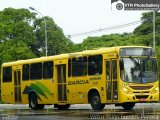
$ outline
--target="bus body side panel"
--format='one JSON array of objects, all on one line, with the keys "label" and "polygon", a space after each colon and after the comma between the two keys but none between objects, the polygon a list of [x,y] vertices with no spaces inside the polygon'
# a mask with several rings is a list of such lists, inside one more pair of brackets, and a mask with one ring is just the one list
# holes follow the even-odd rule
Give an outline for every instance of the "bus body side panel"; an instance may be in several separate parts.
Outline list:
[{"label": "bus body side panel", "polygon": [[[53,78],[46,79],[26,80],[22,80],[21,88],[22,94],[22,103],[24,104],[28,104],[29,102],[29,94],[31,93],[35,93],[37,96],[38,104],[51,104],[55,103],[56,99],[56,87],[55,76],[54,78],[55,74],[54,65],[53,68]],[[39,61],[42,62],[43,64],[43,61]]]},{"label": "bus body side panel", "polygon": [[14,98],[13,90],[14,90],[13,82],[9,83],[2,83],[1,88],[1,92],[2,102],[7,103],[15,104],[13,103],[15,103]]},{"label": "bus body side panel", "polygon": [[88,98],[89,100],[88,95],[88,93],[93,90],[95,90],[100,93],[99,94],[101,98],[102,103],[105,103],[105,94],[104,89],[105,91],[104,87],[105,89],[104,81],[102,75],[96,75],[98,76],[82,77],[71,78],[68,80],[68,84],[69,98],[69,103],[76,104],[85,104],[89,103]]},{"label": "bus body side panel", "polygon": [[28,94],[26,93],[24,93],[24,91],[26,87],[26,86],[30,86],[30,82],[26,81],[24,82],[23,80],[21,85],[22,95],[22,103],[24,104],[28,104],[29,102]]},{"label": "bus body side panel", "polygon": [[4,82],[3,77],[3,66],[2,68],[2,72],[1,76],[2,74],[1,87],[1,92],[2,102],[6,103],[10,103],[14,104],[15,103],[14,96],[14,88],[13,73],[13,69],[12,72],[12,78],[10,79],[13,79],[9,82]]},{"label": "bus body side panel", "polygon": [[50,79],[48,80],[37,80],[33,81],[33,80],[22,82],[22,102],[23,104],[27,104],[29,103],[28,99],[29,101],[29,93],[32,92],[36,93],[38,98],[38,103],[41,104],[53,104],[55,100],[55,91],[54,87],[55,89],[53,82],[54,82],[53,78],[52,80]]},{"label": "bus body side panel", "polygon": [[43,81],[39,81],[35,82],[35,86],[36,85],[40,88],[44,88],[40,90],[42,90],[42,93],[39,92],[39,94],[38,92],[39,96],[38,103],[41,104],[53,104],[55,101],[55,85],[53,84],[54,82],[54,80],[41,80]]},{"label": "bus body side panel", "polygon": [[67,84],[68,88],[69,98],[69,103],[74,104],[78,104],[87,103],[88,101],[87,92],[90,87],[89,80],[89,78],[87,77],[77,77],[75,78],[68,78]]}]

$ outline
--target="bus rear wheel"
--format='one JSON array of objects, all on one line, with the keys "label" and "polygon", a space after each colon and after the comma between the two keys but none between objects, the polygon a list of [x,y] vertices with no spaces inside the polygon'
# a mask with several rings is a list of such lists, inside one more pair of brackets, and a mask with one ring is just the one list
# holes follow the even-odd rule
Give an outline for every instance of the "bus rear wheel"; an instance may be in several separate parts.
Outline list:
[{"label": "bus rear wheel", "polygon": [[105,106],[105,104],[102,104],[101,101],[100,96],[98,92],[95,92],[91,94],[90,101],[91,107],[95,110],[103,110]]},{"label": "bus rear wheel", "polygon": [[123,103],[122,106],[125,110],[131,110],[135,105],[135,103]]},{"label": "bus rear wheel", "polygon": [[32,93],[31,95],[30,93],[29,100],[29,105],[31,109],[36,110],[42,110],[43,109],[45,105],[43,104],[38,104],[37,97],[37,95]]},{"label": "bus rear wheel", "polygon": [[59,105],[55,104],[54,107],[57,108],[59,109],[57,110],[68,110],[70,106],[70,104],[63,105]]}]

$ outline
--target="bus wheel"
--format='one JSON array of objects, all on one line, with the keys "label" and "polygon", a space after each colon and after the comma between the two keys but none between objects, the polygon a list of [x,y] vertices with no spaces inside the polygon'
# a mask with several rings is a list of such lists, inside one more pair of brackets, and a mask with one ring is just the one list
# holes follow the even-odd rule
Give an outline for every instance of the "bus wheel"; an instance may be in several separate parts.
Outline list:
[{"label": "bus wheel", "polygon": [[135,103],[123,103],[122,106],[125,110],[131,110],[135,105]]},{"label": "bus wheel", "polygon": [[44,104],[38,104],[37,99],[37,95],[32,93],[29,97],[29,107],[30,105],[31,109],[36,110],[42,110],[44,108]]},{"label": "bus wheel", "polygon": [[102,104],[101,101],[100,97],[98,92],[95,92],[91,94],[90,101],[91,107],[95,110],[103,110],[105,106],[105,104]]},{"label": "bus wheel", "polygon": [[43,104],[38,104],[38,108],[36,109],[40,110],[43,110],[45,105]]},{"label": "bus wheel", "polygon": [[54,107],[57,108],[59,109],[57,110],[68,110],[70,106],[70,104],[63,105],[59,105],[55,104]]}]

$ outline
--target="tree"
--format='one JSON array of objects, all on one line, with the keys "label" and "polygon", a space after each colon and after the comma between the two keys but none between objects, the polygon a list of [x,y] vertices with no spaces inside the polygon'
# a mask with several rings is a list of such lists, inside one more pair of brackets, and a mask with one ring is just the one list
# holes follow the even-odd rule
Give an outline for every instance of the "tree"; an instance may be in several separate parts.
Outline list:
[{"label": "tree", "polygon": [[14,40],[21,40],[29,45],[32,44],[35,39],[34,33],[33,32],[34,28],[32,27],[31,26],[32,20],[35,19],[35,15],[34,13],[30,13],[27,9],[19,9],[7,8],[2,11],[0,11],[0,41],[1,43],[5,41]]},{"label": "tree", "polygon": [[35,15],[34,13],[30,13],[27,9],[19,9],[7,8],[2,11],[0,11],[0,52],[1,50],[0,57],[0,65],[4,62],[12,61],[15,60],[31,58],[35,57],[34,53],[32,53],[31,45],[32,45],[35,39],[35,36],[33,32],[34,28],[31,25],[33,19],[35,19]]},{"label": "tree", "polygon": [[64,34],[62,29],[56,25],[52,18],[49,17],[45,17],[45,18],[37,19],[35,20],[34,25],[36,33],[36,43],[34,44],[36,48],[39,48],[36,50],[40,51],[37,53],[40,53],[40,57],[42,55],[44,55],[45,51],[45,40],[44,31],[45,27],[44,25],[45,23],[44,19],[46,20],[47,25],[47,29],[48,45],[48,55],[53,55],[63,53],[70,52],[70,44],[73,44],[70,40],[66,38]]},{"label": "tree", "polygon": [[27,45],[27,44],[22,41],[17,41],[9,40],[11,41],[6,41],[2,43],[1,42],[0,49],[1,52],[0,53],[1,58],[0,56],[0,65],[5,62],[9,62],[13,61],[26,59],[35,57],[35,56],[32,51],[31,51]]},{"label": "tree", "polygon": [[104,47],[122,46],[127,45],[144,45],[144,42],[142,38],[144,37],[140,36],[137,36],[132,33],[125,33],[121,34],[115,34],[105,35],[98,37],[89,37],[83,41],[82,45],[81,43],[81,48],[86,49],[86,48],[89,49]]},{"label": "tree", "polygon": [[[43,56],[45,55],[45,45],[44,24],[44,18],[37,18],[36,15],[38,14],[30,12],[28,9],[22,9],[6,8],[2,11],[0,11],[0,52],[1,50],[0,57],[0,65],[4,62],[12,61],[17,60]],[[70,51],[70,47],[74,45],[73,44],[70,40],[65,37],[63,32],[62,29],[55,24],[53,19],[49,17],[45,17],[47,23],[48,43],[48,55],[60,54],[61,53],[68,52]]]}]

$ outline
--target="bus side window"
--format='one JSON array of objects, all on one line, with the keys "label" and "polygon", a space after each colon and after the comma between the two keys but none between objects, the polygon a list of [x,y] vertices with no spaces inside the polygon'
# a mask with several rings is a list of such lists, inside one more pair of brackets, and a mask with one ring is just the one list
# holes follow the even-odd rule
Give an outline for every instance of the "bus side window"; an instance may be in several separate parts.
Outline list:
[{"label": "bus side window", "polygon": [[88,61],[88,75],[95,75],[102,74],[102,55],[96,55],[94,56],[89,56]]},{"label": "bus side window", "polygon": [[23,66],[23,70],[22,77],[23,81],[25,81],[29,80],[29,74],[30,68],[29,64],[24,64]]},{"label": "bus side window", "polygon": [[12,67],[4,67],[3,70],[3,82],[11,82],[12,80]]},{"label": "bus side window", "polygon": [[48,62],[44,62],[43,65],[43,79],[46,79],[53,78],[53,67],[54,65],[52,61],[46,61]]},{"label": "bus side window", "polygon": [[30,75],[30,79],[33,80],[37,80],[42,79],[42,63],[32,63],[31,66]]},{"label": "bus side window", "polygon": [[87,57],[81,57],[79,58],[73,58],[72,61],[72,76],[83,76],[87,75]]}]

